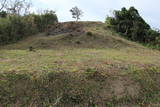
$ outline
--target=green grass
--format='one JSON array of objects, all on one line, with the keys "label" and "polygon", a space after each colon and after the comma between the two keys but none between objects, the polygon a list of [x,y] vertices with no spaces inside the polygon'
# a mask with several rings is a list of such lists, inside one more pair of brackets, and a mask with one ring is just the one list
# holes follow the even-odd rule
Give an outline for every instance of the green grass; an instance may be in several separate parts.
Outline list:
[{"label": "green grass", "polygon": [[[89,106],[94,107],[96,106],[101,107],[119,107],[123,106],[130,107],[131,105],[135,107],[148,106],[156,105],[159,106],[160,97],[160,83],[159,85],[160,80],[158,70],[158,68],[152,69],[154,68],[146,68],[145,70],[135,69],[126,68],[125,74],[122,72],[108,74],[104,71],[100,71],[96,69],[89,68],[83,72],[55,72],[51,71],[25,72],[10,71],[4,73],[0,73],[0,96],[1,106],[13,107],[14,106],[19,107],[23,106],[24,107],[32,106],[37,107],[41,106],[44,107],[53,106],[51,107],[57,106],[74,107],[76,106],[85,107]],[[114,66],[117,67],[119,66]]]},{"label": "green grass", "polygon": [[160,56],[160,52],[156,51],[149,50],[125,49],[115,50],[117,49],[67,49],[61,50],[63,49],[59,50],[37,50],[34,52],[30,52],[27,50],[0,50],[1,55],[0,56],[0,67],[1,71],[10,71],[14,70],[19,71],[43,71],[47,70],[58,71],[65,71],[63,70],[72,71],[77,71],[82,70],[86,68],[98,68],[107,69],[107,66],[109,66],[113,64],[118,64],[123,67],[130,65],[134,65],[138,67],[143,67],[148,65],[159,66],[160,64],[160,59],[159,61]]},{"label": "green grass", "polygon": [[[70,107],[76,105],[83,107],[91,106],[92,107],[130,107],[131,105],[135,107],[157,105],[160,101],[160,84],[159,86],[160,78],[160,52],[156,50],[152,50],[142,46],[134,42],[128,41],[109,30],[104,30],[104,26],[103,23],[97,22],[83,22],[84,26],[85,32],[90,32],[90,34],[86,34],[70,36],[68,33],[54,36],[45,36],[45,34],[39,34],[28,38],[13,44],[0,47],[0,106],[14,107],[12,106],[21,107],[27,107],[32,105],[35,107],[41,106],[42,107],[53,107],[60,106]],[[34,51],[29,51],[29,46],[33,46]],[[55,105],[58,100],[58,103]]]},{"label": "green grass", "polygon": [[[1,49],[27,49],[31,46],[32,46],[37,49],[53,49],[76,48],[85,48],[104,49],[109,48],[113,49],[130,48],[137,48],[142,49],[146,48],[134,42],[132,42],[118,36],[118,34],[113,34],[112,31],[103,29],[105,28],[105,27],[103,23],[94,22],[96,23],[88,22],[82,22],[83,30],[85,31],[84,34],[77,35],[76,33],[73,33],[73,36],[70,36],[70,33],[66,33],[57,35],[52,35],[46,36],[46,34],[44,33],[34,35],[16,43],[1,47],[0,48]],[[91,32],[92,34],[92,36],[87,35],[87,32]],[[75,43],[78,41],[80,44]]]}]

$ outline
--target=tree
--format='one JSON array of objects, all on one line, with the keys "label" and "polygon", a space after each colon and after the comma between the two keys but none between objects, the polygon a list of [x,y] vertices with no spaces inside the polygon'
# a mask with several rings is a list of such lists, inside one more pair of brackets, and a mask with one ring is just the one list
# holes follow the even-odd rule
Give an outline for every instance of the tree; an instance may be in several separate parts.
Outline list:
[{"label": "tree", "polygon": [[40,32],[41,32],[45,31],[50,24],[52,25],[53,24],[59,21],[58,20],[56,13],[54,12],[56,11],[48,10],[44,10],[43,13],[42,11],[40,15],[33,15],[34,17],[35,24],[36,24],[39,31]]},{"label": "tree", "polygon": [[72,15],[72,18],[75,18],[77,22],[83,14],[82,10],[81,10],[76,6],[74,7],[70,10],[70,11]]},{"label": "tree", "polygon": [[27,10],[29,10],[31,6],[31,2],[28,0],[8,0],[7,3],[7,9],[8,13],[19,15],[24,15],[28,13],[29,11]]},{"label": "tree", "polygon": [[120,10],[115,10],[114,13],[113,17],[107,17],[105,22],[108,27],[112,29],[121,34],[125,37],[131,40],[136,41],[150,45],[153,45],[155,47],[160,47],[160,34],[159,30],[155,30],[151,29],[151,28],[140,15],[138,11],[138,10],[133,7],[131,7],[128,9],[126,9],[125,7]]},{"label": "tree", "polygon": [[126,9],[125,7],[120,10],[115,10],[114,13],[114,17],[111,17],[107,18],[106,22],[109,23],[109,26],[118,32],[122,33],[123,35],[132,40],[141,42],[145,42],[146,37],[147,35],[146,36],[146,31],[150,29],[150,27],[143,19],[139,14],[138,10],[133,7],[131,7],[128,9]]},{"label": "tree", "polygon": [[0,14],[0,18],[6,18],[7,14],[6,11],[1,11]]},{"label": "tree", "polygon": [[0,13],[2,11],[6,4],[7,0],[0,0]]}]

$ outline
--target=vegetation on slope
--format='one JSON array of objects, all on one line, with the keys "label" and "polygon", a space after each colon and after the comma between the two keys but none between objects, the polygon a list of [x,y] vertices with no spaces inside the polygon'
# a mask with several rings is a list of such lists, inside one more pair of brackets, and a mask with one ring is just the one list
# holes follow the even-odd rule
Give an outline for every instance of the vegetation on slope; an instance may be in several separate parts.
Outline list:
[{"label": "vegetation on slope", "polygon": [[[13,106],[20,107],[29,107],[27,106],[34,107],[77,107],[75,106],[82,107],[131,107],[129,106],[139,107],[143,106],[146,107],[150,106],[155,107],[159,105],[160,99],[160,87],[159,83],[160,81],[158,68],[153,68],[153,67],[142,69],[138,69],[133,67],[131,68],[123,69],[119,72],[115,73],[115,72],[110,73],[88,68],[83,72],[55,72],[51,71],[43,72],[37,71],[39,72],[16,72],[16,71],[0,73],[0,80],[1,78],[0,85],[0,99],[1,103],[0,106],[4,106],[13,107]],[[114,66],[113,69],[114,69],[120,66]]]},{"label": "vegetation on slope", "polygon": [[[130,47],[141,48],[143,49],[144,47],[138,44],[127,40],[122,38],[108,29],[109,30],[104,30],[105,26],[103,23],[99,22],[67,22],[65,23],[60,23],[60,27],[59,25],[56,29],[54,27],[55,25],[48,30],[46,34],[44,33],[39,34],[37,35],[31,36],[25,39],[14,44],[8,45],[2,47],[0,48],[9,49],[27,49],[31,46],[36,49],[60,49],[60,48],[64,49],[65,47],[70,48],[103,48],[113,48],[117,49]],[[69,25],[74,25],[72,24],[76,25],[76,30],[75,27]]]},{"label": "vegetation on slope", "polygon": [[48,25],[58,21],[57,17],[55,13],[56,12],[50,11],[45,11],[45,13],[39,15],[33,14],[31,14],[23,16],[16,15],[12,14],[9,14],[5,17],[0,17],[0,45],[3,45],[11,43],[16,42],[23,39],[28,37],[29,36],[36,34],[40,32],[44,32],[46,28],[47,30]]},{"label": "vegetation on slope", "polygon": [[[134,42],[128,41],[112,31],[104,24],[100,22],[71,22],[57,23],[58,19],[54,11],[46,11],[42,14],[29,14],[19,15],[16,10],[7,13],[4,11],[0,11],[0,45],[9,44],[10,45],[0,46],[0,106],[14,107],[129,107],[133,106],[135,107],[160,106],[160,77],[160,52],[155,50],[154,51],[146,48]],[[148,24],[141,18],[138,12],[135,8],[132,7],[128,10],[124,8],[120,11],[115,11],[115,17],[109,17],[107,20],[107,24],[116,31],[121,33],[126,37],[132,40],[150,44],[159,47],[159,33],[152,30]],[[19,3],[24,5],[20,9],[25,9],[25,0]],[[13,45],[8,43],[16,42]]]},{"label": "vegetation on slope", "polygon": [[[136,43],[124,39],[109,30],[104,29],[105,27],[103,23],[95,22],[79,22],[83,33],[79,33],[73,31],[63,32],[59,31],[58,35],[47,35],[44,33],[25,39],[14,44],[1,47],[0,54],[1,52],[0,61],[0,96],[1,106],[36,107],[64,107],[77,107],[75,106],[84,107],[128,107],[133,106],[137,107],[144,106],[159,106],[160,96],[159,74],[160,70],[160,52],[155,50],[154,51],[146,48]],[[33,46],[33,51],[29,51],[29,46]],[[67,25],[74,22],[68,22],[62,25],[68,26]],[[69,29],[67,28],[62,30]]]},{"label": "vegetation on slope", "polygon": [[141,43],[153,46],[156,48],[159,48],[160,46],[160,33],[157,31],[151,29],[150,27],[144,20],[140,15],[138,11],[138,10],[133,7],[131,7],[127,10],[125,7],[120,10],[118,10],[114,11],[114,16],[112,17],[107,17],[106,22],[108,26],[117,32],[121,33],[121,35],[131,40],[140,42]]}]

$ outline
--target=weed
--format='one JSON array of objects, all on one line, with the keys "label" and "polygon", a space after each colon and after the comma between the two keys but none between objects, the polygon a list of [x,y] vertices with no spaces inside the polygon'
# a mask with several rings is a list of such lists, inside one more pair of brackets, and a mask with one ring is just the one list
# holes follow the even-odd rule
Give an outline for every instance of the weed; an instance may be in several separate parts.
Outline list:
[{"label": "weed", "polygon": [[97,71],[90,68],[88,68],[85,73],[87,76],[91,76]]},{"label": "weed", "polygon": [[94,33],[90,32],[85,33],[89,36],[93,36],[93,34]]},{"label": "weed", "polygon": [[106,105],[108,107],[115,107],[113,103],[111,102],[107,102]]}]

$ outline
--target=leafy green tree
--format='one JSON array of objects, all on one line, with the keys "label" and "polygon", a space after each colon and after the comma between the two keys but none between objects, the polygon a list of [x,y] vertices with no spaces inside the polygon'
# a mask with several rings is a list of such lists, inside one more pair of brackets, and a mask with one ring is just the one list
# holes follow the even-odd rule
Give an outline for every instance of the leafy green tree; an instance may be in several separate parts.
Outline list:
[{"label": "leafy green tree", "polygon": [[0,45],[6,44],[10,43],[15,42],[22,39],[27,37],[36,33],[45,31],[45,30],[49,24],[52,24],[58,21],[58,19],[54,11],[48,11],[43,14],[37,15],[39,14],[32,14],[21,16],[20,16],[16,14],[10,14],[5,17],[0,17]]},{"label": "leafy green tree", "polygon": [[121,10],[115,10],[114,12],[114,16],[112,17],[107,17],[106,20],[106,24],[107,24],[109,28],[111,28],[117,32],[121,33],[124,36],[129,39],[134,41],[138,41],[138,42],[150,44],[155,45],[159,45],[160,48],[159,40],[160,36],[160,33],[156,31],[151,29],[150,27],[140,15],[138,11],[138,10],[133,7],[131,7],[127,10],[124,6]]},{"label": "leafy green tree", "polygon": [[131,7],[127,10],[126,8],[121,8],[123,9],[114,11],[114,17],[110,17],[106,19],[109,26],[118,32],[123,33],[124,36],[132,40],[143,42],[145,42],[146,35],[145,31],[150,29],[150,27],[143,19],[138,12],[138,10],[133,7]]},{"label": "leafy green tree", "polygon": [[39,31],[40,32],[46,31],[44,30],[49,26],[47,25],[53,24],[57,22],[58,22],[58,20],[57,16],[54,11],[50,10],[52,11],[46,10],[43,14],[39,15],[33,15],[34,17],[35,24],[36,24]]}]

